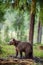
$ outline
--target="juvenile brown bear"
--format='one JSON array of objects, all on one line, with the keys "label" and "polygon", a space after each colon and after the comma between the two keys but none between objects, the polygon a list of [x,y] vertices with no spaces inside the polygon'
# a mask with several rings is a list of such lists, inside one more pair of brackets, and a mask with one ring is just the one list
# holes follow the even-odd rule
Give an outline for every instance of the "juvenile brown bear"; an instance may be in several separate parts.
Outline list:
[{"label": "juvenile brown bear", "polygon": [[14,45],[16,48],[16,56],[17,58],[19,51],[20,53],[20,58],[23,58],[23,56],[22,52],[26,53],[25,54],[25,58],[32,58],[32,47],[30,43],[28,42],[24,42],[18,41],[14,39],[10,40],[9,44],[12,45]]}]

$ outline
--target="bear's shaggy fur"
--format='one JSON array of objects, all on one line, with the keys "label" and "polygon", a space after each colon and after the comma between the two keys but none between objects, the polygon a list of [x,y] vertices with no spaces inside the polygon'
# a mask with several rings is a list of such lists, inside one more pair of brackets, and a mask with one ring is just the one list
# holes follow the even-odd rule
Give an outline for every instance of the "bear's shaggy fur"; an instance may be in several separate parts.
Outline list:
[{"label": "bear's shaggy fur", "polygon": [[23,58],[22,53],[23,51],[25,54],[25,58],[32,58],[32,45],[28,42],[24,42],[18,41],[14,39],[10,39],[12,40],[8,43],[11,45],[14,45],[16,48],[16,56],[17,58],[19,51],[20,53],[20,58]]}]

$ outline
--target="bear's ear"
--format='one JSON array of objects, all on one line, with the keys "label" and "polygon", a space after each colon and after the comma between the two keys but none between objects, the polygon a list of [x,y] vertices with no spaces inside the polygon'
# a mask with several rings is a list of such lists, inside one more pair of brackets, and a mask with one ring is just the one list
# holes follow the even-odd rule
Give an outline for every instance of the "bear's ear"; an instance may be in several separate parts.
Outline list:
[{"label": "bear's ear", "polygon": [[15,41],[14,37],[13,40],[14,41]]}]

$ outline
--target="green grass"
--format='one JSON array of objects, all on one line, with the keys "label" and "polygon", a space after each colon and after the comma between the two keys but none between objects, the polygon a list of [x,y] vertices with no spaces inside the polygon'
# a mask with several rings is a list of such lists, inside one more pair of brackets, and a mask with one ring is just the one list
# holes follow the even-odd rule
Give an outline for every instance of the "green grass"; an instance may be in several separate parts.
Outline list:
[{"label": "green grass", "polygon": [[[43,50],[40,50],[39,48],[40,44],[33,47],[33,54],[34,56],[43,58]],[[41,45],[43,46],[42,43]]]},{"label": "green grass", "polygon": [[12,44],[12,46],[8,45],[1,45],[2,49],[1,48],[2,54],[1,52],[0,57],[6,57],[10,55],[15,55],[15,51],[16,53],[15,48]]},{"label": "green grass", "polygon": [[[1,54],[0,52],[0,57],[6,57],[11,55],[15,55],[16,51],[15,52],[15,47],[12,45],[7,45],[4,44],[0,45],[2,47],[1,51],[3,52]],[[43,57],[43,50],[41,50],[37,47],[40,45],[35,45],[33,48],[33,55],[37,57]]]}]

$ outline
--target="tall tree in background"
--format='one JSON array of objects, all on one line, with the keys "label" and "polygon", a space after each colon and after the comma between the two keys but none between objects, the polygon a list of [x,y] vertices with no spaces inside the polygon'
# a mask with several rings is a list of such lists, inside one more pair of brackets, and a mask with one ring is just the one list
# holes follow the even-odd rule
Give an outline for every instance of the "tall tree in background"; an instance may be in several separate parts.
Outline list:
[{"label": "tall tree in background", "polygon": [[8,42],[9,41],[9,37],[8,33],[9,31],[9,27],[7,25],[4,32],[5,34],[5,41]]},{"label": "tall tree in background", "polygon": [[29,40],[31,43],[32,44],[33,44],[33,40],[34,30],[35,19],[36,7],[36,0],[32,0],[31,7],[31,15],[30,26],[29,36]]},{"label": "tall tree in background", "polygon": [[37,39],[37,43],[41,43],[42,35],[42,26],[40,21],[39,20],[38,27],[38,34]]},{"label": "tall tree in background", "polygon": [[43,19],[43,2],[42,4],[43,1],[41,0],[39,0],[40,9],[39,16],[39,21],[38,28],[38,32],[37,43],[41,43],[42,35],[42,31]]}]

